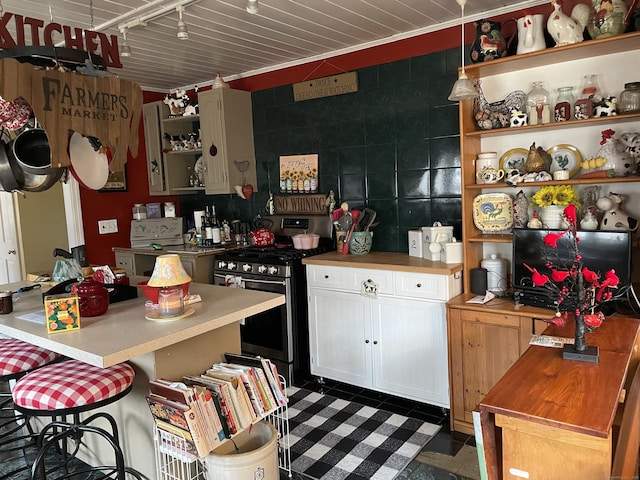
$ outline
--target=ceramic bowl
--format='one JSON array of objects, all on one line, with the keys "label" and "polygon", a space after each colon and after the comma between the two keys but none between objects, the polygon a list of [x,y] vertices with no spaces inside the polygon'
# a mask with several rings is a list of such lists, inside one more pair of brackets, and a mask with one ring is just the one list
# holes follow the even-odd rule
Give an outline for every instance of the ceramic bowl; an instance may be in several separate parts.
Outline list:
[{"label": "ceramic bowl", "polygon": [[[152,287],[147,285],[147,281],[138,282],[137,286],[142,289],[146,297],[155,304],[159,303],[158,302],[159,294],[160,287]],[[182,285],[184,296],[188,295],[191,281]]]}]

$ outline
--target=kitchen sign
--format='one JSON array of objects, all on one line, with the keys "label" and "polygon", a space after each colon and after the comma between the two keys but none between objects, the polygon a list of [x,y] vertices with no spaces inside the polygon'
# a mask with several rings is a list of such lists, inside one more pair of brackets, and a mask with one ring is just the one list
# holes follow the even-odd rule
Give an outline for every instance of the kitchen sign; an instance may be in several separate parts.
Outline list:
[{"label": "kitchen sign", "polygon": [[357,72],[349,72],[343,74],[335,75],[297,83],[293,85],[294,101],[301,101],[338,95],[358,92]]},{"label": "kitchen sign", "polygon": [[139,145],[138,127],[140,122],[142,103],[142,91],[137,84],[114,77],[95,77],[57,70],[36,69],[29,63],[19,63],[16,59],[5,58],[0,60],[0,95],[4,100],[13,101],[20,96],[30,105],[38,121],[46,131],[51,152],[52,164],[57,167],[69,166],[70,160],[67,149],[70,131],[75,131],[87,136],[98,138],[104,146],[108,146],[113,154],[113,159],[110,165],[110,171],[121,171],[127,157],[127,149],[131,152],[132,157],[137,157]]},{"label": "kitchen sign", "polygon": [[[46,23],[42,20],[11,13],[6,11],[0,19],[0,50],[29,45],[36,46],[42,45],[51,46],[64,42],[64,47],[100,55],[105,60],[107,67],[123,68],[119,56],[118,38],[116,34],[108,36],[104,33],[62,25],[54,22]],[[8,29],[9,24],[15,32],[15,37]]]}]

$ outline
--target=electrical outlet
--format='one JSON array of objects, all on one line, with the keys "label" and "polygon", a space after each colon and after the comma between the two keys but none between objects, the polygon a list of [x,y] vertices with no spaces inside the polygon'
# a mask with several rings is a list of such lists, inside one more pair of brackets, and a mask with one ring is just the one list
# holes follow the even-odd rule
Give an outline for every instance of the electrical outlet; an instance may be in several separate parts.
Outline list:
[{"label": "electrical outlet", "polygon": [[117,219],[111,219],[109,220],[102,220],[98,221],[99,234],[103,234],[116,233],[118,232],[118,228]]}]

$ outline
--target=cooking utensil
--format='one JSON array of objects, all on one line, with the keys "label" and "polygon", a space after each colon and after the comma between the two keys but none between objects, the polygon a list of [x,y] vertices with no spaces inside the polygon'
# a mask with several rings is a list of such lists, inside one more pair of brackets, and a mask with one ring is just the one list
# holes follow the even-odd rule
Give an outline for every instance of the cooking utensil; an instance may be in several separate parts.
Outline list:
[{"label": "cooking utensil", "polygon": [[349,211],[338,218],[337,223],[339,231],[343,231],[348,232],[350,229],[353,223],[353,219],[351,214]]},{"label": "cooking utensil", "polygon": [[375,220],[376,216],[377,215],[375,211],[367,207],[365,207],[362,212],[358,220],[355,232],[356,231],[368,231],[372,224]]},{"label": "cooking utensil", "polygon": [[78,132],[74,132],[69,141],[70,171],[79,183],[87,188],[94,190],[99,190],[103,188],[107,182],[109,174],[110,150],[103,148],[101,142],[94,137],[86,137]]},{"label": "cooking utensil", "polygon": [[86,258],[86,247],[83,245],[72,247],[71,252],[69,252],[60,248],[55,248],[53,251],[53,256],[55,257],[60,256],[69,259],[73,258],[79,262],[80,266],[85,267],[90,266]]},{"label": "cooking utensil", "polygon": [[51,163],[51,152],[47,135],[44,129],[38,128],[28,128],[19,133],[9,144],[9,155],[14,157],[16,161],[24,172],[36,175],[41,175],[51,173],[57,170]]},{"label": "cooking utensil", "polygon": [[10,164],[6,149],[7,145],[3,142],[1,142],[0,147],[0,185],[4,191],[10,192],[14,191],[19,190],[19,186],[16,179],[13,171]]},{"label": "cooking utensil", "polygon": [[350,241],[361,213],[361,211],[356,209],[352,209],[350,213],[353,220],[352,224],[346,239],[345,240],[342,253],[347,255],[349,248],[349,243]]}]

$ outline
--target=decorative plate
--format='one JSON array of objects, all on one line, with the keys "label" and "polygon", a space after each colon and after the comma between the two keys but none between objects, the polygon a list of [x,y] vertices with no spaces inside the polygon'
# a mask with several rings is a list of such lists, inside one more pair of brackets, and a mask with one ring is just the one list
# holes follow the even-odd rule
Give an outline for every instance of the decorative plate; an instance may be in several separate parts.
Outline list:
[{"label": "decorative plate", "polygon": [[569,178],[573,177],[580,170],[582,161],[582,156],[575,146],[564,144],[560,144],[554,146],[547,150],[547,153],[551,156],[552,160],[550,168],[550,173],[560,170],[565,170],[569,171]]},{"label": "decorative plate", "polygon": [[473,219],[476,227],[484,233],[506,233],[513,227],[513,203],[510,195],[503,193],[478,194],[474,199],[473,204]]},{"label": "decorative plate", "polygon": [[504,153],[500,159],[500,167],[505,173],[510,170],[517,169],[521,173],[525,173],[524,166],[526,162],[528,155],[528,150],[523,148],[514,148]]}]

